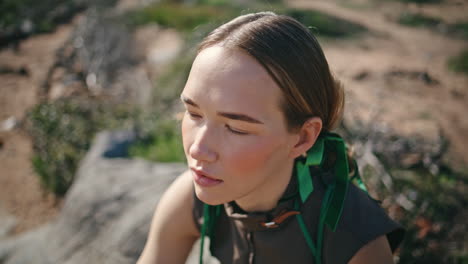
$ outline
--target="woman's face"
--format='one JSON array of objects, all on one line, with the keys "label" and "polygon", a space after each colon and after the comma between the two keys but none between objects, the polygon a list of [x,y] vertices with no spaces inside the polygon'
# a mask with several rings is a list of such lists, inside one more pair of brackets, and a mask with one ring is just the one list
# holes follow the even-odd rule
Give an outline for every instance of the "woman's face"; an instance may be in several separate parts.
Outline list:
[{"label": "woman's face", "polygon": [[291,149],[298,140],[298,135],[288,132],[283,114],[280,109],[281,90],[259,63],[245,53],[215,46],[203,50],[195,59],[187,82],[181,96],[186,108],[182,123],[183,142],[186,158],[194,180],[195,190],[198,198],[208,204],[219,204],[235,200],[245,211],[267,210],[281,195],[290,179],[294,158],[291,154]]}]

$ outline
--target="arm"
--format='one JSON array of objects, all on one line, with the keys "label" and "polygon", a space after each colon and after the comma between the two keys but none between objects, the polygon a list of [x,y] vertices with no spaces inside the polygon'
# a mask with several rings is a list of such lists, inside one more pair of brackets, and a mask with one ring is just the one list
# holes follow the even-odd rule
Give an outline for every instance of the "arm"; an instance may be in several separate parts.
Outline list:
[{"label": "arm", "polygon": [[360,249],[353,257],[348,264],[368,264],[373,263],[390,264],[394,264],[393,259],[390,247],[388,243],[387,239],[385,235],[383,235],[370,242]]},{"label": "arm", "polygon": [[185,263],[187,257],[195,241],[200,235],[196,227],[192,217],[193,195],[193,183],[188,171],[178,177],[171,185],[161,198],[155,212],[146,244],[137,264],[177,263]]}]

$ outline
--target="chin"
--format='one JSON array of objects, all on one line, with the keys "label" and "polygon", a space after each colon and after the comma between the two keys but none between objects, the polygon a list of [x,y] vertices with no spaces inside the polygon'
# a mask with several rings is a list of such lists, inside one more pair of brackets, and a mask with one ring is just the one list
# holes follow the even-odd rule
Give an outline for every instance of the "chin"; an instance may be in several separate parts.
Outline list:
[{"label": "chin", "polygon": [[230,201],[224,199],[218,195],[209,192],[205,190],[204,190],[195,184],[195,193],[198,199],[204,203],[210,205],[214,205],[212,206],[223,204]]}]

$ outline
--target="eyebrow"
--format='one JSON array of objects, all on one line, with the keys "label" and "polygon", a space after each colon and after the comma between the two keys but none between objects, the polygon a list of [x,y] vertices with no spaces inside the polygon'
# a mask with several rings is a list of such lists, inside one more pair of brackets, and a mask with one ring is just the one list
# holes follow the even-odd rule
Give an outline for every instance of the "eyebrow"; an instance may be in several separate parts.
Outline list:
[{"label": "eyebrow", "polygon": [[194,101],[189,98],[188,98],[183,95],[181,95],[181,100],[185,103],[189,105],[191,105],[197,108],[199,108],[199,107]]},{"label": "eyebrow", "polygon": [[[247,115],[238,113],[222,112],[217,112],[217,114],[224,117],[229,119],[243,121],[256,124],[264,124],[264,123],[254,118]],[[182,101],[187,104],[197,108],[201,108],[192,100],[182,95],[181,98]]]}]

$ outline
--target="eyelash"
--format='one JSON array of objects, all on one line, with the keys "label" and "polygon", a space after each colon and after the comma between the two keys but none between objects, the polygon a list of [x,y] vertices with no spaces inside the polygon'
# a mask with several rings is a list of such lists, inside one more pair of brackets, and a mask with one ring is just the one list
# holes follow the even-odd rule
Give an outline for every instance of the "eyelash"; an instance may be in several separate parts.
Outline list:
[{"label": "eyelash", "polygon": [[228,130],[232,133],[238,135],[248,135],[248,133],[239,131],[232,129],[229,125],[225,125]]},{"label": "eyelash", "polygon": [[[225,126],[228,130],[229,131],[234,134],[239,135],[247,135],[250,133],[238,131],[233,129],[228,125],[226,124]],[[201,118],[201,116],[197,114],[189,112],[189,111],[186,112],[189,114],[190,118],[195,119]]]},{"label": "eyelash", "polygon": [[201,118],[201,116],[197,114],[192,113],[188,111],[187,112],[192,119]]}]

